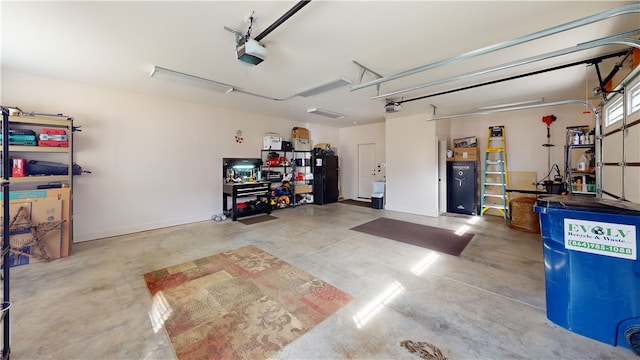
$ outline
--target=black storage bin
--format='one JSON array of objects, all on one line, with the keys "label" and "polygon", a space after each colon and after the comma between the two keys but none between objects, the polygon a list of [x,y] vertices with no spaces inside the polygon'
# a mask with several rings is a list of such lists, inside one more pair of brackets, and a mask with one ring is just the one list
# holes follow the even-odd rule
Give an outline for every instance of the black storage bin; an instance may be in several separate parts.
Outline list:
[{"label": "black storage bin", "polygon": [[384,209],[384,197],[372,197],[371,200],[371,205],[373,209]]}]

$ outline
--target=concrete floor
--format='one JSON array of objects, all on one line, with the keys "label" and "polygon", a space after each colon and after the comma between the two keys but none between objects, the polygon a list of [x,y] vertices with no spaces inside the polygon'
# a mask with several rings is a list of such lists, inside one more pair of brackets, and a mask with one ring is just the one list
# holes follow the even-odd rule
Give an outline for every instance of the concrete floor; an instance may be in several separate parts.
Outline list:
[{"label": "concrete floor", "polygon": [[[424,341],[434,344],[450,359],[638,359],[630,350],[605,344],[570,332],[551,323],[546,317],[544,278],[540,235],[520,232],[505,226],[502,217],[484,216],[474,223],[469,216],[424,217],[343,204],[309,205],[275,211],[277,220],[251,225],[228,221],[219,223],[208,221],[77,244],[68,258],[13,268],[11,277],[12,359],[174,359],[171,345],[163,329],[154,329],[148,315],[152,304],[142,274],[154,270],[251,244],[279,257],[352,295],[354,300],[276,355],[277,359],[418,359],[399,345],[402,340]],[[460,257],[434,253],[429,250],[356,232],[350,228],[381,216],[452,229],[467,225],[476,235]]]}]

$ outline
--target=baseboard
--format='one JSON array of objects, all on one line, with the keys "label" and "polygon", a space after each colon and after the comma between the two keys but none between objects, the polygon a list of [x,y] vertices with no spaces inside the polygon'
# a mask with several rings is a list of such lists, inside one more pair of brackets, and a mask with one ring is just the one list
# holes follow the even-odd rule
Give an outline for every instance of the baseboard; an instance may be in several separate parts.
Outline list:
[{"label": "baseboard", "polygon": [[202,215],[200,216],[192,217],[168,220],[164,221],[142,224],[140,224],[133,226],[118,228],[105,229],[93,232],[81,233],[74,233],[74,243],[78,243],[88,241],[129,234],[145,231],[180,225],[209,220],[211,220],[211,215]]}]

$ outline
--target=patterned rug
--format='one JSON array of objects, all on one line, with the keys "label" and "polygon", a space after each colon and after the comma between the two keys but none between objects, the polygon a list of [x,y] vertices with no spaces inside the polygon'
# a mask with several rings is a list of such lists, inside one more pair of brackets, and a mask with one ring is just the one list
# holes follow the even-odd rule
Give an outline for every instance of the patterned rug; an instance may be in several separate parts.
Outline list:
[{"label": "patterned rug", "polygon": [[164,325],[178,359],[265,359],[273,355],[345,305],[351,300],[351,296],[317,278],[254,246],[241,248],[148,273],[144,277],[153,300],[154,307],[149,315],[158,329]]}]

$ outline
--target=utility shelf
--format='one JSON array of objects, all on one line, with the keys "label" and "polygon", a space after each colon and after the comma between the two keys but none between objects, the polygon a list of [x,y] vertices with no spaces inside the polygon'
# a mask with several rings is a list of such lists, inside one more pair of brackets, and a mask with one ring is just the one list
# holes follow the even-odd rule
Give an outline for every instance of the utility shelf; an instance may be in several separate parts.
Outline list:
[{"label": "utility shelf", "polygon": [[[41,152],[54,153],[67,153],[71,152],[71,147],[57,147],[35,146],[11,145],[10,144],[9,149],[10,152],[36,152],[43,153]],[[0,150],[1,153],[1,147]]]}]

